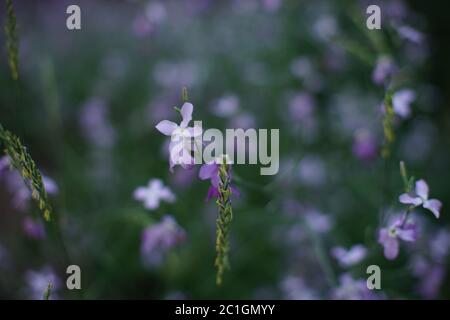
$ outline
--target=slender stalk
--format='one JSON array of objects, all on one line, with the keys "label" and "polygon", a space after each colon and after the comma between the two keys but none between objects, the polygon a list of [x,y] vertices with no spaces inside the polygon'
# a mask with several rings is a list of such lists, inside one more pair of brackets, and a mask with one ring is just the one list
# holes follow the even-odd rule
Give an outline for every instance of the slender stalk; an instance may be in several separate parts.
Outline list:
[{"label": "slender stalk", "polygon": [[217,269],[216,278],[216,284],[221,286],[224,272],[229,266],[228,253],[230,248],[229,245],[229,227],[233,217],[233,213],[231,203],[231,193],[229,169],[229,165],[227,165],[225,156],[219,170],[219,196],[216,202],[218,207],[218,216],[216,222],[217,229],[216,232],[216,252],[215,265]]}]

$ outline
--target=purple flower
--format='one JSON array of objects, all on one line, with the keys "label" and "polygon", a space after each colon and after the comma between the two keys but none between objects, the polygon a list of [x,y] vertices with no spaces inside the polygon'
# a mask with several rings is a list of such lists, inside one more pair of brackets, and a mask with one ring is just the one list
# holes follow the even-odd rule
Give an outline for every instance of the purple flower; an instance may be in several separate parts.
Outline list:
[{"label": "purple flower", "polygon": [[417,181],[416,181],[414,193],[409,194],[407,193],[401,194],[399,197],[399,201],[404,204],[409,204],[415,206],[413,207],[421,206],[426,209],[430,210],[436,218],[439,218],[442,205],[441,201],[434,199],[428,199],[429,188],[426,182],[422,179]]},{"label": "purple flower", "polygon": [[410,89],[403,89],[399,91],[398,91],[393,95],[392,100],[393,108],[395,113],[401,117],[403,118],[407,118],[409,117],[411,113],[411,109],[410,104],[415,101],[416,97],[416,95],[414,91]]},{"label": "purple flower", "polygon": [[413,28],[409,26],[404,25],[397,28],[397,30],[400,36],[405,39],[410,41],[416,44],[420,44],[422,43],[424,39],[424,35],[420,32]]},{"label": "purple flower", "polygon": [[421,277],[418,287],[419,292],[424,298],[429,299],[436,299],[439,293],[440,288],[445,278],[445,268],[441,265],[436,265],[432,266],[429,266],[425,275]]},{"label": "purple flower", "polygon": [[416,241],[417,237],[417,229],[416,224],[412,221],[407,221],[405,222],[401,219],[395,219],[393,223],[387,228],[383,228],[379,230],[378,241],[384,248],[384,256],[390,260],[394,260],[398,256],[399,250],[399,239],[407,242],[412,242]]},{"label": "purple flower", "polygon": [[82,133],[87,140],[97,147],[108,148],[112,146],[115,142],[116,137],[116,133],[113,128],[108,119],[108,115],[109,111],[108,106],[104,100],[97,98],[93,98],[86,102],[81,111],[80,116],[80,124],[82,131]]},{"label": "purple flower", "polygon": [[310,229],[315,232],[319,233],[323,233],[327,232],[331,229],[333,225],[333,221],[329,218],[329,215],[325,214],[322,213],[315,209],[310,209],[306,212],[305,217],[305,221]]},{"label": "purple flower", "polygon": [[360,262],[366,257],[367,253],[367,249],[362,245],[358,244],[351,247],[348,250],[342,247],[334,247],[331,252],[332,256],[337,260],[342,267],[349,267],[354,265]]},{"label": "purple flower", "polygon": [[230,94],[228,94],[224,96],[215,101],[212,107],[212,110],[215,115],[222,117],[230,117],[236,115],[239,109],[239,99],[236,95]]},{"label": "purple flower", "polygon": [[315,103],[314,99],[310,94],[304,93],[299,93],[294,96],[290,101],[289,106],[290,115],[292,116],[292,120],[297,121],[307,120],[310,119],[312,114],[315,107]]},{"label": "purple flower", "polygon": [[339,285],[337,288],[333,289],[331,295],[333,299],[340,300],[373,300],[379,298],[370,290],[367,287],[366,281],[363,279],[353,279],[350,274],[346,273],[341,275],[339,279]]},{"label": "purple flower", "polygon": [[161,222],[149,226],[145,228],[142,234],[141,250],[141,254],[144,264],[149,267],[154,267],[162,264],[166,255],[170,249],[182,242],[186,239],[186,232],[180,227],[172,216],[167,215],[162,218]]},{"label": "purple flower", "polygon": [[133,195],[136,200],[143,202],[145,208],[150,210],[154,210],[158,208],[162,199],[167,202],[172,203],[176,200],[176,197],[168,187],[164,186],[163,182],[159,179],[151,179],[146,187],[139,187],[134,191]]},{"label": "purple flower", "polygon": [[444,261],[450,251],[450,232],[447,230],[443,229],[436,233],[436,234],[430,241],[430,254],[433,260],[433,261],[441,263]]},{"label": "purple flower", "polygon": [[197,151],[192,145],[197,141],[191,141],[202,134],[202,127],[188,127],[189,123],[192,120],[193,104],[185,102],[180,111],[182,118],[180,125],[168,120],[163,120],[156,125],[156,129],[165,135],[171,137],[171,141],[169,146],[170,156],[169,158],[170,170],[173,171],[173,167],[178,164],[185,168],[185,169],[190,168],[194,165],[194,159],[190,153]]},{"label": "purple flower", "polygon": [[377,156],[378,152],[378,147],[375,139],[369,132],[365,131],[360,131],[356,133],[354,139],[353,146],[352,150],[354,155],[359,159],[364,161],[368,161],[372,160]]},{"label": "purple flower", "polygon": [[[217,160],[209,163],[203,164],[200,169],[199,174],[199,178],[202,180],[211,180],[211,186],[209,187],[207,196],[206,200],[208,201],[212,198],[215,198],[219,196],[219,184],[220,180],[219,175],[220,164],[219,163],[220,159]],[[231,185],[232,194],[239,196],[239,191]],[[229,166],[228,174],[229,174],[231,179],[231,166]]]},{"label": "purple flower", "polygon": [[45,267],[39,271],[30,270],[26,272],[25,276],[25,280],[27,284],[27,292],[30,299],[37,300],[42,300],[45,292],[48,286],[49,282],[52,284],[52,293],[49,299],[54,299],[58,296],[55,294],[61,287],[61,281],[55,273],[50,267]]},{"label": "purple flower", "polygon": [[33,219],[29,217],[25,217],[23,221],[23,229],[26,235],[32,238],[37,239],[44,239],[46,236],[45,230],[43,225],[39,222],[34,221]]},{"label": "purple flower", "polygon": [[318,299],[318,294],[312,289],[307,286],[302,278],[294,276],[288,276],[282,280],[281,284],[280,284],[282,292],[284,297],[289,300],[314,300]]},{"label": "purple flower", "polygon": [[389,77],[393,74],[396,68],[391,58],[386,56],[382,56],[377,59],[377,62],[372,74],[372,81],[376,84],[383,84],[386,80]]}]

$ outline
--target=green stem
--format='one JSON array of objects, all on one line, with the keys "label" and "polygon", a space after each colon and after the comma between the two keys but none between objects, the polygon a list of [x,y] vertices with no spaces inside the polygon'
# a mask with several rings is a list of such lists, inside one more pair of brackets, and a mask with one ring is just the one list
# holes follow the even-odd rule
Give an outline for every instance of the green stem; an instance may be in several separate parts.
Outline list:
[{"label": "green stem", "polygon": [[216,278],[216,284],[221,286],[224,270],[229,268],[228,254],[229,250],[229,227],[233,217],[231,202],[231,196],[230,177],[228,171],[229,167],[226,162],[225,157],[219,169],[219,195],[216,203],[218,207],[218,216],[216,222],[217,229],[216,232],[216,252],[215,265],[217,269]]}]

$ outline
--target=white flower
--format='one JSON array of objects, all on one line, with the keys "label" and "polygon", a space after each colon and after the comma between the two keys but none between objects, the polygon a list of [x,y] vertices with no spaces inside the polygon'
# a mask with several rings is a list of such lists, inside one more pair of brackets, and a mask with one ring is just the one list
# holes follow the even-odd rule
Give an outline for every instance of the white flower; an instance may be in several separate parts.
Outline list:
[{"label": "white flower", "polygon": [[423,179],[416,181],[415,188],[415,192],[411,194],[406,193],[399,195],[399,201],[404,204],[410,204],[414,206],[414,207],[421,206],[426,209],[430,210],[436,218],[439,218],[442,205],[441,201],[434,199],[428,199],[429,189],[428,185]]},{"label": "white flower", "polygon": [[163,185],[163,182],[159,179],[151,179],[149,182],[147,187],[139,187],[135,190],[133,195],[136,200],[143,202],[145,208],[151,210],[157,209],[160,205],[160,201],[163,200],[170,203],[174,202],[176,198],[175,196],[169,188]]},{"label": "white flower", "polygon": [[194,163],[194,159],[191,154],[191,153],[196,151],[193,145],[193,138],[201,136],[202,132],[202,128],[197,126],[192,127],[188,127],[189,123],[192,119],[193,105],[190,103],[184,103],[180,111],[182,118],[180,125],[167,120],[163,120],[156,125],[156,129],[165,135],[171,136],[171,141],[169,147],[170,153],[169,162],[171,172],[174,166],[178,164],[185,168],[191,167]]}]

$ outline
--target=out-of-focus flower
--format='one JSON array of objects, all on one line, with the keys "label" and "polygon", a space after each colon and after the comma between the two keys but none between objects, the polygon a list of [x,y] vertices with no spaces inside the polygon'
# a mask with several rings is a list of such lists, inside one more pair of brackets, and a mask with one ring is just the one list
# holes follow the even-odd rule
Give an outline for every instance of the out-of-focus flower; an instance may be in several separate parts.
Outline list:
[{"label": "out-of-focus flower", "polygon": [[168,187],[164,186],[163,182],[159,179],[151,179],[146,187],[139,187],[135,190],[133,195],[136,200],[141,201],[146,209],[153,210],[157,209],[159,207],[161,200],[171,203],[173,203],[176,199],[175,195],[172,192]]},{"label": "out-of-focus flower", "polygon": [[440,230],[430,241],[430,254],[432,259],[436,262],[442,263],[448,255],[450,251],[450,232],[447,230]]},{"label": "out-of-focus flower", "polygon": [[305,87],[309,90],[313,92],[317,92],[322,88],[323,84],[323,80],[314,63],[309,57],[305,56],[301,56],[293,60],[290,64],[290,70],[293,75],[297,78],[301,80]]},{"label": "out-of-focus flower", "polygon": [[348,250],[342,247],[335,247],[330,251],[333,256],[339,263],[343,267],[349,267],[359,263],[366,257],[367,253],[367,249],[363,245],[357,244],[348,249]]},{"label": "out-of-focus flower", "polygon": [[170,178],[172,184],[176,187],[182,188],[186,188],[191,185],[194,180],[196,179],[197,173],[195,170],[178,170],[174,172],[174,173]]},{"label": "out-of-focus flower", "polygon": [[322,233],[327,232],[332,228],[333,224],[332,220],[330,218],[327,214],[324,214],[315,209],[308,209],[308,210],[305,214],[305,221],[308,225],[309,228],[314,232]]},{"label": "out-of-focus flower", "polygon": [[44,239],[46,236],[45,229],[42,223],[34,221],[33,219],[29,217],[25,217],[23,220],[23,229],[25,234],[30,237],[36,239]]},{"label": "out-of-focus flower", "polygon": [[310,94],[306,93],[299,93],[292,97],[289,103],[289,111],[293,121],[297,121],[308,120],[311,116],[315,107],[315,100]]},{"label": "out-of-focus flower", "polygon": [[424,39],[424,35],[422,33],[411,27],[406,25],[405,25],[398,27],[397,30],[400,36],[403,38],[416,44],[422,44]]},{"label": "out-of-focus flower", "polygon": [[375,84],[382,84],[394,73],[396,69],[395,65],[390,57],[386,56],[380,56],[377,60],[376,66],[375,67],[372,73],[372,79]]},{"label": "out-of-focus flower", "polygon": [[359,130],[355,135],[352,150],[354,155],[359,159],[364,161],[368,161],[372,160],[377,157],[378,151],[378,145],[375,138],[368,131],[364,130]]},{"label": "out-of-focus flower", "polygon": [[241,128],[245,130],[250,128],[254,128],[255,126],[256,120],[255,122],[255,117],[249,113],[240,113],[230,119],[229,126],[231,128]]},{"label": "out-of-focus flower", "polygon": [[172,216],[167,215],[162,218],[161,222],[149,226],[145,228],[142,234],[141,250],[141,254],[144,264],[149,267],[155,267],[162,264],[166,255],[169,251],[171,249],[182,242],[186,239],[186,232],[180,227]]},{"label": "out-of-focus flower", "polygon": [[313,35],[314,35],[320,40],[324,41],[328,41],[334,36],[338,33],[338,25],[336,20],[333,16],[329,15],[323,15],[316,19],[314,24],[313,27]]},{"label": "out-of-focus flower", "polygon": [[196,152],[196,148],[192,145],[196,143],[195,138],[199,137],[202,133],[202,128],[196,126],[192,127],[188,127],[189,123],[192,120],[193,104],[185,102],[180,111],[182,118],[180,125],[168,120],[163,120],[156,125],[156,129],[165,135],[171,137],[171,141],[169,147],[170,154],[169,159],[170,170],[173,172],[173,167],[178,164],[186,169],[191,168],[194,164],[194,159],[191,154],[192,152]]},{"label": "out-of-focus flower", "polygon": [[393,223],[389,225],[389,227],[380,229],[378,236],[378,241],[384,248],[384,256],[390,260],[394,260],[398,256],[400,243],[399,244],[399,239],[408,242],[415,242],[417,239],[417,226],[415,222],[411,220],[403,221],[403,219],[395,218]]},{"label": "out-of-focus flower", "polygon": [[445,276],[445,270],[444,266],[440,263],[434,263],[429,261],[422,256],[415,256],[412,262],[412,271],[415,276],[420,280],[416,288],[419,293],[426,299],[436,299],[439,293],[440,288],[444,280]]},{"label": "out-of-focus flower", "polygon": [[236,95],[230,94],[229,94],[220,98],[216,101],[214,103],[212,107],[212,110],[215,115],[222,117],[229,117],[234,115],[238,112],[239,108],[239,99]]},{"label": "out-of-focus flower", "polygon": [[51,268],[47,266],[38,271],[31,270],[26,272],[25,276],[25,280],[27,285],[26,291],[29,298],[35,300],[42,300],[44,297],[44,293],[47,289],[49,282],[51,283],[52,289],[50,299],[57,299],[57,292],[61,287],[61,282],[59,278],[56,274]]},{"label": "out-of-focus flower", "polygon": [[410,89],[402,89],[402,90],[395,92],[392,98],[392,102],[394,111],[397,115],[403,118],[407,118],[409,117],[411,113],[411,109],[410,104],[415,101],[416,97],[416,95],[414,91]]},{"label": "out-of-focus flower", "polygon": [[442,205],[441,201],[434,199],[428,199],[429,188],[426,182],[422,179],[417,181],[416,182],[415,187],[415,191],[410,194],[406,193],[399,195],[399,201],[404,204],[409,204],[415,206],[413,207],[421,206],[426,209],[430,210],[436,218],[439,218]]},{"label": "out-of-focus flower", "polygon": [[332,290],[331,297],[338,300],[374,300],[379,298],[373,292],[367,288],[366,280],[362,279],[353,279],[350,274],[346,273],[341,275],[339,281],[339,286]]},{"label": "out-of-focus flower", "polygon": [[139,37],[143,37],[152,33],[156,28],[159,25],[165,21],[167,16],[167,12],[166,8],[162,2],[156,1],[152,1],[148,3],[148,4],[144,13],[140,13],[133,21],[133,30],[135,35]]},{"label": "out-of-focus flower", "polygon": [[83,105],[80,115],[80,124],[83,136],[95,146],[106,148],[111,147],[114,143],[116,138],[116,134],[113,127],[111,125],[108,120],[108,108],[105,102],[101,99],[97,98],[93,98]]},{"label": "out-of-focus flower", "polygon": [[282,4],[282,0],[262,0],[263,7],[266,11],[271,12],[275,12],[280,8]]},{"label": "out-of-focus flower", "polygon": [[315,187],[321,186],[325,183],[326,177],[326,172],[325,165],[323,161],[319,156],[315,155],[305,155],[298,165],[298,173],[300,180],[300,182],[308,186]]},{"label": "out-of-focus flower", "polygon": [[290,300],[315,300],[319,298],[318,294],[312,289],[307,286],[302,278],[294,276],[288,276],[281,281],[280,286],[283,294],[283,298]]},{"label": "out-of-focus flower", "polygon": [[163,62],[165,61],[156,63],[153,72],[153,77],[156,82],[157,83],[162,86],[168,88],[192,87],[198,83],[201,79],[200,66],[196,63],[191,61],[173,62]]}]

